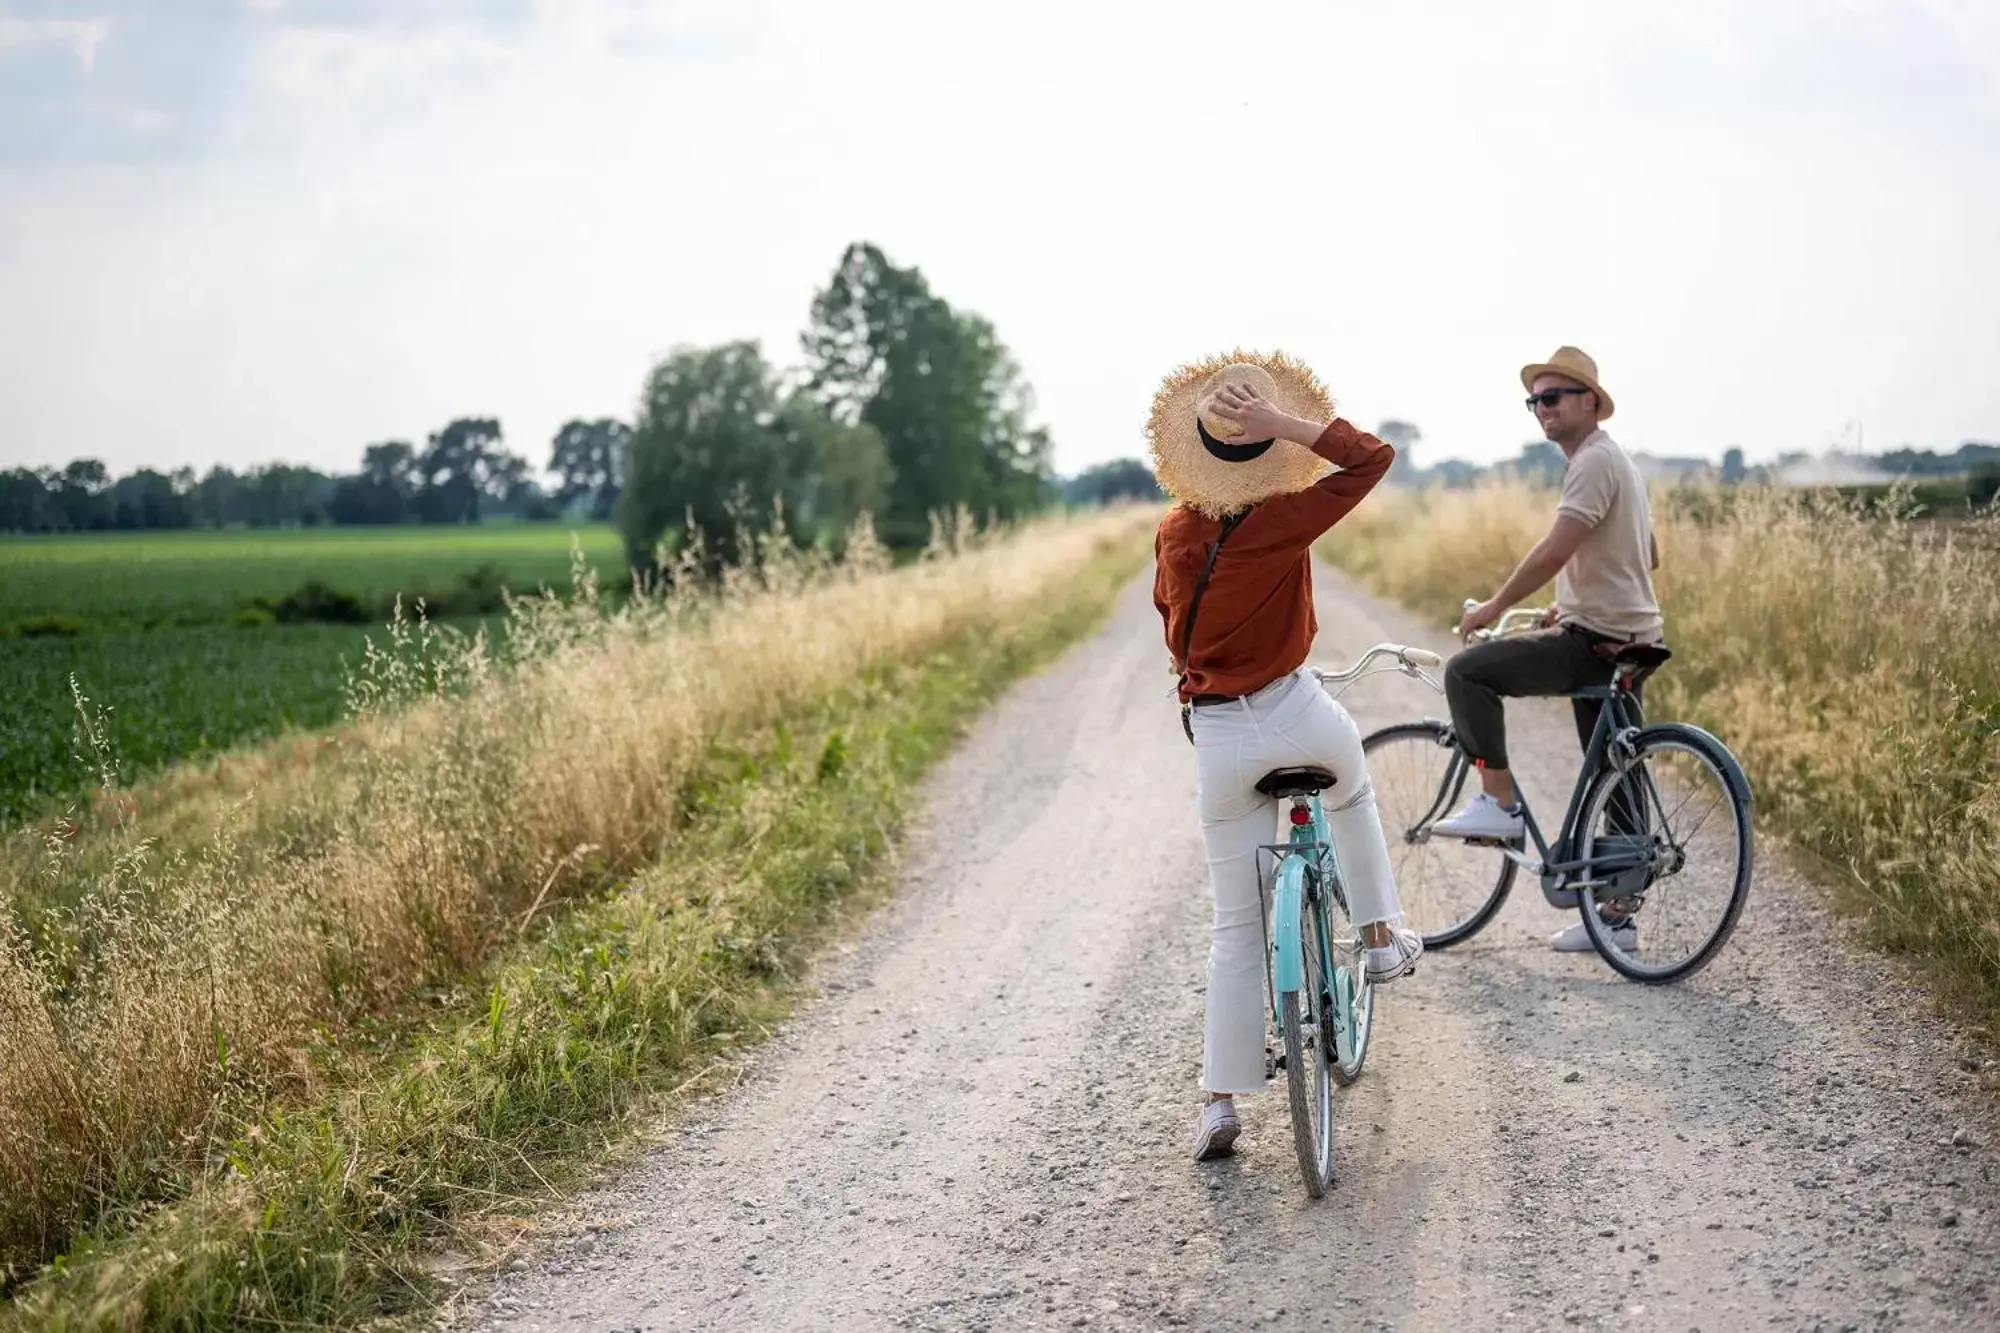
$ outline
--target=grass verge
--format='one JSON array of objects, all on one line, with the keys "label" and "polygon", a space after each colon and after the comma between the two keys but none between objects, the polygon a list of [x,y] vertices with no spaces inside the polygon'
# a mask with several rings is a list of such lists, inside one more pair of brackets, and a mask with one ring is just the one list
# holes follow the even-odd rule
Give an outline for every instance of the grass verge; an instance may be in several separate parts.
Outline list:
[{"label": "grass verge", "polygon": [[[491,895],[484,904],[508,940],[452,984],[430,981],[436,1019],[412,1024],[407,1011],[325,1027],[309,1096],[256,1096],[260,1081],[214,1089],[191,1130],[201,1151],[173,1168],[154,1155],[145,1188],[111,1194],[82,1241],[17,1292],[7,1318],[33,1328],[212,1327],[221,1324],[327,1325],[423,1314],[449,1295],[421,1261],[429,1243],[476,1233],[482,1220],[545,1202],[694,1072],[740,1043],[783,1003],[801,950],[855,897],[879,885],[894,831],[921,776],[986,698],[1094,625],[1145,554],[1130,521],[1071,536],[1063,551],[992,550],[984,592],[952,615],[941,571],[901,571],[895,619],[928,618],[911,652],[870,652],[754,724],[719,731],[675,766],[667,841],[630,874],[601,874],[552,903],[547,892]],[[848,636],[868,628],[854,602],[849,619],[827,632]],[[710,636],[744,631],[725,612],[705,628]],[[235,1011],[220,1005],[212,1035],[229,1031]],[[227,1042],[209,1050],[209,1065],[229,1063]]]},{"label": "grass verge", "polygon": [[[1879,945],[1919,957],[1942,993],[1969,1013],[2000,1021],[2000,660],[1992,651],[2000,623],[2000,516],[1988,513],[1953,525],[1907,521],[1908,507],[1803,490],[1745,487],[1726,492],[1686,490],[1653,497],[1663,565],[1655,577],[1675,658],[1649,685],[1649,714],[1690,720],[1715,732],[1740,757],[1755,787],[1760,818],[1824,863]],[[1455,623],[1463,597],[1490,595],[1553,520],[1554,493],[1492,484],[1473,491],[1390,492],[1359,509],[1324,539],[1321,554],[1442,625]]]}]

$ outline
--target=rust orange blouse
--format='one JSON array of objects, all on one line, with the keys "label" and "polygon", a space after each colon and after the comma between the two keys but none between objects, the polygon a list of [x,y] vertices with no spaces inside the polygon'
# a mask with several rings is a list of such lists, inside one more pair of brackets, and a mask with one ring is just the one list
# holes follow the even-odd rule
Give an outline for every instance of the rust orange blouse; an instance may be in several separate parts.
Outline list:
[{"label": "rust orange blouse", "polygon": [[[1310,546],[1353,508],[1383,479],[1395,458],[1393,447],[1337,418],[1310,447],[1340,469],[1303,491],[1268,498],[1254,506],[1223,544],[1203,597],[1179,694],[1184,703],[1197,694],[1243,695],[1260,688],[1304,664],[1317,631],[1312,591]],[[1178,504],[1162,519],[1156,534],[1155,604],[1162,618],[1169,655],[1177,654],[1192,594],[1222,523]]]}]

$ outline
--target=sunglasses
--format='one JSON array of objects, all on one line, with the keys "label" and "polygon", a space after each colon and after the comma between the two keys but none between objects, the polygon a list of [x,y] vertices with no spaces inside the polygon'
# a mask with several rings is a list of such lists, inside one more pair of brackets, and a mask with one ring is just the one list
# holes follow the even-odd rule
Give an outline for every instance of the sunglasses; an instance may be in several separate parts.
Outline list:
[{"label": "sunglasses", "polygon": [[1557,406],[1562,396],[1583,394],[1591,391],[1580,388],[1556,388],[1532,395],[1524,401],[1531,412],[1538,406],[1552,408]]}]

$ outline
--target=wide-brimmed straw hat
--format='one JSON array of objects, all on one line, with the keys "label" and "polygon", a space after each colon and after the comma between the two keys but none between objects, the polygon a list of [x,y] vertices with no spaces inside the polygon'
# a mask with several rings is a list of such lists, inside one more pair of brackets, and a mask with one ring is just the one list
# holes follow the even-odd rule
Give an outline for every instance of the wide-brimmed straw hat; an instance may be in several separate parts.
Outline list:
[{"label": "wide-brimmed straw hat", "polygon": [[1533,380],[1542,375],[1549,374],[1567,377],[1590,389],[1597,398],[1596,420],[1601,421],[1611,418],[1614,408],[1613,400],[1599,382],[1597,366],[1592,358],[1577,348],[1565,345],[1557,350],[1547,362],[1526,365],[1521,372],[1521,379],[1524,387],[1533,393]]},{"label": "wide-brimmed straw hat", "polygon": [[1309,449],[1313,441],[1246,439],[1234,421],[1214,410],[1214,399],[1227,385],[1245,384],[1290,416],[1327,423],[1335,413],[1327,390],[1306,366],[1281,353],[1268,355],[1240,350],[1181,366],[1166,377],[1155,395],[1146,431],[1156,476],[1162,488],[1174,499],[1211,517],[1220,518],[1271,496],[1304,490],[1332,471],[1332,465]]}]

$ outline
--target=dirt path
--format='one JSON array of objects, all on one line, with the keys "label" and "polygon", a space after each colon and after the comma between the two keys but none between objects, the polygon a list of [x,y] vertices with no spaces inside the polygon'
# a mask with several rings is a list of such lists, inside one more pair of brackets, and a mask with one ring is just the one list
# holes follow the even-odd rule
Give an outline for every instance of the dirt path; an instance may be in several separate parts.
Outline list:
[{"label": "dirt path", "polygon": [[[1145,584],[1130,588],[1106,631],[1009,696],[942,771],[899,898],[821,972],[824,990],[762,1052],[744,1085],[702,1107],[643,1168],[586,1202],[598,1225],[497,1287],[475,1322],[492,1329],[1550,1328],[1851,1329],[2000,1327],[2000,1118],[1944,1034],[1883,968],[1848,948],[1808,888],[1765,854],[1745,923],[1719,960],[1685,985],[1652,989],[1621,981],[1593,955],[1553,955],[1544,936],[1568,922],[1527,885],[1483,935],[1385,992],[1367,1074],[1344,1100],[1337,1187],[1317,1205],[1302,1194],[1279,1092],[1247,1101],[1238,1157],[1202,1167],[1189,1160],[1209,914],[1192,811],[1192,757],[1179,728]],[[1320,663],[1337,664],[1378,639],[1449,648],[1447,636],[1321,572]],[[1566,792],[1577,750],[1563,704],[1513,708],[1516,762],[1532,792]],[[1365,729],[1443,707],[1414,682],[1377,677],[1345,697]]]}]

